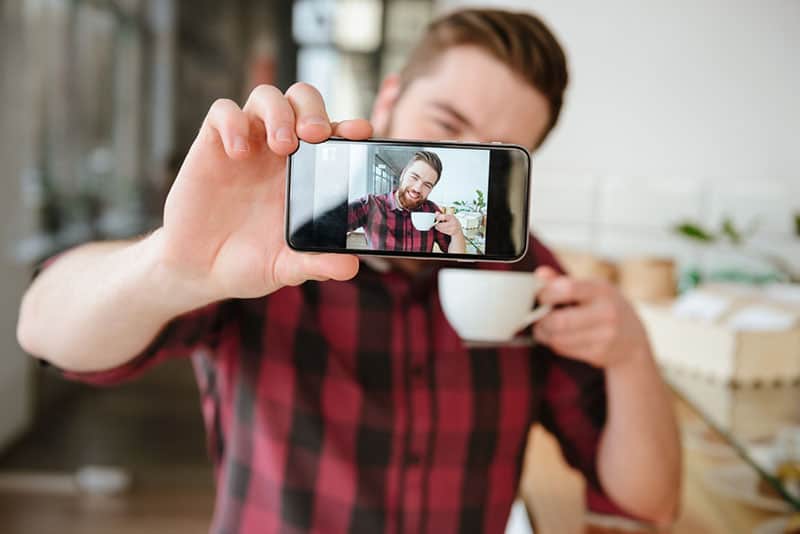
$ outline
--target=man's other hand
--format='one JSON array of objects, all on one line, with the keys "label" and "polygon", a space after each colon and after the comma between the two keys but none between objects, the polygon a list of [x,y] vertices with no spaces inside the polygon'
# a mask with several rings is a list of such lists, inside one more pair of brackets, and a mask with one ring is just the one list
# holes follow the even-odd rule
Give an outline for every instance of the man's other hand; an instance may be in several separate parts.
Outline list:
[{"label": "man's other hand", "polygon": [[450,236],[454,236],[464,234],[459,220],[452,214],[444,214],[440,212],[436,212],[436,228],[438,231]]},{"label": "man's other hand", "polygon": [[637,356],[650,352],[646,332],[631,305],[614,286],[607,282],[596,280],[581,280],[559,275],[550,267],[540,267],[534,273],[545,280],[546,284],[538,295],[539,303],[555,306],[567,305],[556,309],[535,324],[534,333],[536,340],[547,345],[560,354],[584,361],[598,367],[607,368],[628,361]]}]

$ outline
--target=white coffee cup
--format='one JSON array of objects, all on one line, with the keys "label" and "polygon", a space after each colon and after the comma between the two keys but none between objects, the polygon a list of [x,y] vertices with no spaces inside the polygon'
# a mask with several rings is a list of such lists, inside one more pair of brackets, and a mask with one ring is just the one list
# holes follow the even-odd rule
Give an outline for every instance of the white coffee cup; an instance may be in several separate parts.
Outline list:
[{"label": "white coffee cup", "polygon": [[551,305],[541,305],[532,310],[537,293],[544,285],[544,281],[528,272],[496,271],[469,269],[444,268],[440,270],[438,276],[440,300],[445,315],[451,325],[461,338],[467,340],[491,342],[501,342],[511,340],[518,331],[538,320],[551,311]]},{"label": "white coffee cup", "polygon": [[413,225],[417,230],[422,231],[427,231],[431,229],[436,222],[435,218],[437,214],[429,212],[412,212],[411,215]]}]

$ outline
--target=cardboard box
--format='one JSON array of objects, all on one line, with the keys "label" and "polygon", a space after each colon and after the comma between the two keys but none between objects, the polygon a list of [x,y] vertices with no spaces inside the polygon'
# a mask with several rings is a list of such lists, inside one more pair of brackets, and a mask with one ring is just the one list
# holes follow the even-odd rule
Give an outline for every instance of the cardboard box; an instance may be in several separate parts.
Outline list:
[{"label": "cardboard box", "polygon": [[735,436],[744,443],[773,438],[778,430],[788,424],[796,424],[800,419],[800,384],[789,383],[765,386],[757,385],[741,385],[737,386],[716,382],[699,375],[694,375],[678,370],[666,368],[664,372],[665,379],[697,409],[726,432]]},{"label": "cardboard box", "polygon": [[[635,305],[648,331],[656,358],[665,367],[699,375],[716,382],[746,385],[793,382],[800,379],[800,307],[790,303],[779,302],[753,291],[739,293],[725,287],[710,287],[702,290],[710,294],[723,295],[730,300],[731,306],[722,316],[713,321],[684,318],[672,314],[672,303],[656,304],[640,302]],[[735,330],[725,323],[736,312],[753,305],[766,306],[796,315],[797,319],[793,328],[779,331],[749,331]]]}]

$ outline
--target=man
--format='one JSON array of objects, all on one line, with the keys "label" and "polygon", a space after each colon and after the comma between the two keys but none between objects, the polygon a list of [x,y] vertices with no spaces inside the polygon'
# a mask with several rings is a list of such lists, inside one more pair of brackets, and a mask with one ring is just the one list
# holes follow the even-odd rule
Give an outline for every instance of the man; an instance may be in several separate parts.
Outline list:
[{"label": "man", "polygon": [[[318,91],[299,83],[284,93],[267,85],[255,89],[242,109],[226,99],[213,104],[167,198],[162,228],[137,242],[91,243],[58,257],[34,282],[23,299],[17,336],[26,350],[65,370],[69,377],[101,385],[131,379],[167,357],[194,357],[218,488],[212,532],[501,532],[519,481],[521,459],[529,426],[539,421],[557,437],[567,460],[585,475],[589,508],[667,524],[677,512],[680,476],[680,451],[670,399],[656,369],[644,329],[630,306],[611,285],[563,276],[551,254],[535,239],[522,262],[478,267],[533,270],[547,281],[539,300],[558,307],[535,327],[536,347],[466,348],[443,317],[436,293],[436,263],[408,260],[374,268],[354,256],[296,253],[286,246],[283,235],[285,160],[301,139],[317,143],[332,135],[362,140],[373,133],[367,121],[330,122]],[[565,58],[555,38],[535,16],[490,10],[458,11],[431,25],[402,72],[383,81],[371,122],[378,135],[406,138],[504,141],[536,148],[557,122],[567,78]]]},{"label": "man", "polygon": [[[441,159],[434,153],[429,151],[418,151],[412,157],[401,173],[401,183],[398,189],[382,195],[369,195],[348,205],[348,230],[351,231],[364,226],[367,243],[371,249],[389,251],[433,252],[433,243],[437,243],[442,252],[465,253],[466,249],[465,238],[459,221],[453,214],[444,214],[434,202],[428,200],[428,196],[439,181],[442,171]],[[414,227],[411,216],[414,211],[419,212],[435,213],[436,225],[429,230],[422,231]]]}]

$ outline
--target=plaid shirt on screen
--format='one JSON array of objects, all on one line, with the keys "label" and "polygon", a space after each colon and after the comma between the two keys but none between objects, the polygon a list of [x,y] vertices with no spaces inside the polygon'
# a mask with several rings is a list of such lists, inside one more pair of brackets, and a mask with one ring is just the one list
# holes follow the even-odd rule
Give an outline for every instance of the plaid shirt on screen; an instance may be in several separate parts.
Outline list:
[{"label": "plaid shirt on screen", "polygon": [[[419,231],[413,226],[410,211],[400,206],[396,197],[396,191],[380,195],[369,195],[348,205],[348,230],[352,231],[360,227],[364,227],[366,240],[370,249],[377,250],[423,252],[432,252],[435,241],[442,252],[447,252],[451,237],[433,228],[428,231]],[[441,210],[433,201],[427,200],[415,211],[434,213]]]},{"label": "plaid shirt on screen", "polygon": [[[442,264],[430,263],[414,278],[394,271],[382,273],[363,265],[357,277],[348,282],[310,282],[257,299],[221,301],[176,318],[167,325],[146,350],[121,368],[89,374],[65,373],[70,378],[105,386],[132,379],[166,358],[192,356],[200,391],[210,453],[215,467],[217,497],[211,533],[304,533],[502,533],[517,492],[526,437],[532,424],[541,423],[557,437],[567,460],[586,476],[589,508],[606,513],[623,513],[601,490],[596,467],[598,445],[607,412],[604,373],[583,363],[557,356],[543,346],[478,349],[466,348],[442,315],[435,276]],[[542,264],[558,267],[550,253],[533,239],[526,258],[515,264],[483,264],[475,268],[530,270]]]}]

